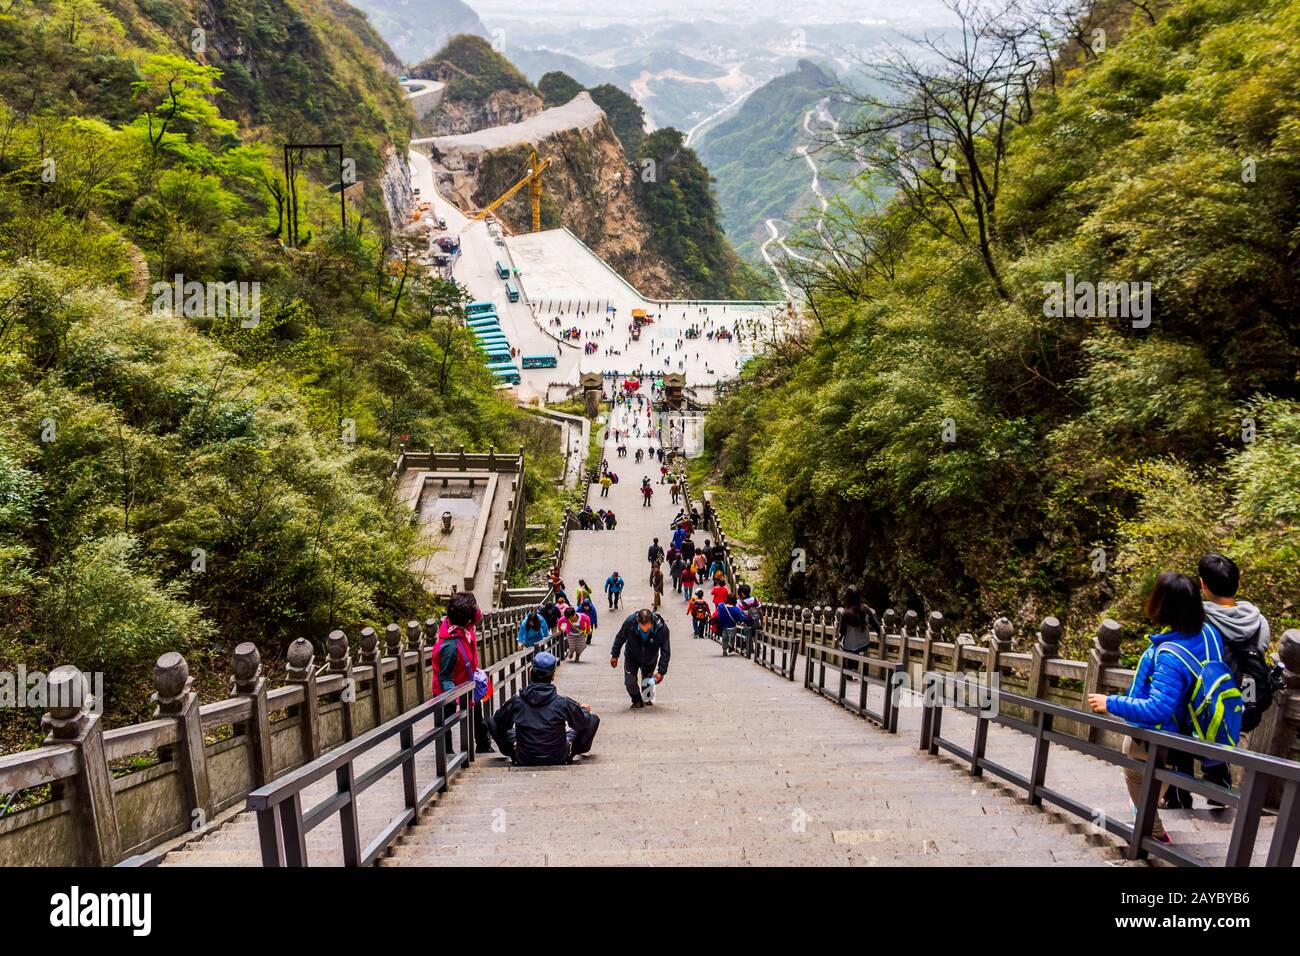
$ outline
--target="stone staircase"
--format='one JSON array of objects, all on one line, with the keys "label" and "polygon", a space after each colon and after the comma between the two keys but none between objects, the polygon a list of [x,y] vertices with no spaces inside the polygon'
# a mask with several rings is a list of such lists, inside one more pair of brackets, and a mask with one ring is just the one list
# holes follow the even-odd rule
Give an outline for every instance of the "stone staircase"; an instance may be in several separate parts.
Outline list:
[{"label": "stone staircase", "polygon": [[[1114,838],[1086,820],[1026,805],[1018,792],[995,781],[972,777],[955,760],[931,757],[918,749],[921,709],[904,707],[897,736],[889,733],[739,656],[722,657],[718,643],[692,639],[681,597],[668,593],[663,613],[672,630],[673,657],[655,706],[631,711],[619,668],[609,667],[609,647],[625,615],[650,603],[646,549],[655,535],[666,545],[674,508],[665,485],[657,485],[653,508],[642,508],[638,488],[642,473],[658,478],[658,465],[616,458],[611,444],[606,453],[621,479],[608,496],[592,503],[616,509],[618,531],[577,531],[571,535],[563,573],[570,591],[584,578],[597,594],[613,569],[628,580],[621,611],[600,611],[596,637],[580,662],[562,664],[556,679],[561,692],[591,706],[603,720],[592,753],[566,768],[515,768],[497,754],[481,755],[391,848],[383,866],[490,865],[1129,865]],[[1083,755],[1054,750],[1047,783],[1095,804],[1101,814],[1129,813],[1117,770]],[[227,823],[167,854],[162,865],[259,865],[256,819],[242,812]],[[1164,814],[1174,838],[1221,859],[1228,824],[1207,811]],[[360,798],[363,842],[401,809],[401,775],[391,774]],[[1017,770],[1026,770],[1032,748],[1026,736],[995,726],[990,733],[989,756]],[[341,864],[337,819],[309,834],[309,861],[314,865]],[[946,711],[945,735],[969,741],[970,717]],[[324,781],[304,793],[304,807],[326,796],[332,782]],[[420,760],[420,780],[433,773],[430,751]],[[357,772],[388,755],[374,752]]]}]

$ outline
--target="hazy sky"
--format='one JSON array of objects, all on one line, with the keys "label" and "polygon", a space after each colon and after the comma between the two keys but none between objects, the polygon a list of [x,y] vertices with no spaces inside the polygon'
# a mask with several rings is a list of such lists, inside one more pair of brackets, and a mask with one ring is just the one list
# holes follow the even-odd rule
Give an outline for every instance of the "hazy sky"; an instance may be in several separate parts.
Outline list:
[{"label": "hazy sky", "polygon": [[785,0],[638,0],[634,3],[612,4],[604,0],[467,0],[484,19],[576,19],[591,25],[614,22],[651,22],[664,19],[687,20],[701,18],[741,21],[768,18],[794,23],[805,22],[882,21],[939,23],[947,19],[941,0],[806,0],[796,3]]}]

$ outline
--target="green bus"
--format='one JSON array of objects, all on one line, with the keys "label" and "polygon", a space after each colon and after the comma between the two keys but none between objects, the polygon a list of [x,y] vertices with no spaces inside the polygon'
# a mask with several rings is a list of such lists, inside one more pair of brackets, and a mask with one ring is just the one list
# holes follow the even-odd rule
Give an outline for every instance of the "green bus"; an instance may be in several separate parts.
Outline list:
[{"label": "green bus", "polygon": [[520,384],[521,380],[520,375],[517,369],[512,368],[500,368],[492,370],[493,377],[500,381],[512,384]]},{"label": "green bus", "polygon": [[505,280],[510,278],[510,269],[499,261],[495,262],[495,269],[500,279]]},{"label": "green bus", "polygon": [[521,364],[523,368],[555,368],[558,364],[557,356],[549,354],[523,355]]},{"label": "green bus", "polygon": [[495,304],[490,301],[481,300],[468,303],[465,308],[467,317],[479,317],[486,313],[495,313]]},{"label": "green bus", "polygon": [[516,302],[520,300],[520,292],[513,282],[507,281],[505,284],[506,291],[509,301]]}]

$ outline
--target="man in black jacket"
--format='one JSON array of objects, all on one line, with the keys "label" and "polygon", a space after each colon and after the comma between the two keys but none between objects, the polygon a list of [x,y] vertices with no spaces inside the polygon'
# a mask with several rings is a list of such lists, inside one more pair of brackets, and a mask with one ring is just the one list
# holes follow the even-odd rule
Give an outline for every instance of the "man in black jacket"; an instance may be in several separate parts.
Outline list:
[{"label": "man in black jacket", "polygon": [[488,729],[501,751],[518,766],[533,766],[563,764],[590,750],[599,725],[599,718],[585,706],[558,694],[552,679],[558,662],[554,654],[544,651],[535,656],[531,669],[532,682],[519,694],[508,701],[488,719]]},{"label": "man in black jacket", "polygon": [[632,708],[645,707],[640,687],[642,680],[652,677],[657,685],[665,678],[670,656],[669,628],[662,617],[649,609],[641,609],[626,618],[616,636],[611,652],[610,667],[617,667],[620,654],[626,645],[625,662],[625,687],[630,696]]},{"label": "man in black jacket", "polygon": [[648,561],[651,567],[650,578],[653,579],[653,572],[655,563],[663,560],[665,553],[663,548],[659,543],[659,539],[655,537],[651,546],[649,546],[647,554]]}]

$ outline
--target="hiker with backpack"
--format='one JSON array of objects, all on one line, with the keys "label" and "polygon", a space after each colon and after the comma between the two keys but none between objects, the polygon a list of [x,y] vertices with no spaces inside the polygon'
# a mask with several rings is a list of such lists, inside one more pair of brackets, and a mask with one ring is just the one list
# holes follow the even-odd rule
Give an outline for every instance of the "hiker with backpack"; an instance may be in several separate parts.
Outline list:
[{"label": "hiker with backpack", "polygon": [[738,589],[738,596],[737,605],[745,614],[748,620],[747,632],[742,634],[741,650],[747,650],[749,641],[757,636],[762,617],[762,606],[758,598],[752,595],[752,590],[749,584],[739,584]]},{"label": "hiker with backpack", "polygon": [[709,603],[705,598],[703,590],[697,590],[689,601],[687,607],[687,612],[692,621],[693,631],[693,638],[698,639],[706,637],[706,629],[709,623],[711,614]]},{"label": "hiker with backpack", "polygon": [[736,646],[736,637],[738,629],[748,624],[748,617],[737,605],[737,596],[729,595],[724,602],[718,604],[716,611],[716,619],[722,647],[722,656],[727,657]]},{"label": "hiker with backpack", "polygon": [[[1161,629],[1147,637],[1150,643],[1141,656],[1127,695],[1088,694],[1088,704],[1095,713],[1113,715],[1135,726],[1171,733],[1191,734],[1208,742],[1235,747],[1241,724],[1241,697],[1224,662],[1217,632],[1205,626],[1205,616],[1197,582],[1185,574],[1169,571],[1160,574],[1144,608],[1147,617]],[[1141,797],[1143,768],[1124,768],[1125,784],[1135,808]],[[1131,737],[1125,740],[1124,754],[1143,764],[1148,758],[1148,744]],[[1165,843],[1171,842],[1157,811],[1154,816],[1152,838]],[[1163,798],[1166,784],[1160,782],[1157,803]]]},{"label": "hiker with backpack", "polygon": [[[1242,696],[1243,710],[1241,732],[1246,733],[1258,726],[1263,714],[1273,702],[1273,672],[1265,656],[1271,637],[1269,623],[1251,602],[1236,599],[1241,574],[1236,563],[1221,554],[1211,553],[1202,557],[1198,565],[1198,574],[1207,627],[1214,629],[1222,643],[1224,659]],[[1222,761],[1202,761],[1202,776],[1206,781],[1225,787],[1232,787],[1229,766]],[[1182,788],[1170,787],[1163,803],[1168,808],[1192,808],[1192,795]],[[1194,774],[1194,757],[1183,752],[1171,751],[1169,757],[1170,767],[1190,776]],[[1222,802],[1211,798],[1208,802],[1213,806],[1223,806]]]},{"label": "hiker with backpack", "polygon": [[551,652],[542,651],[537,654],[530,669],[530,684],[495,712],[487,723],[487,728],[503,754],[520,766],[542,766],[563,764],[590,750],[599,726],[599,717],[591,712],[589,707],[557,693],[553,680],[558,661]]},{"label": "hiker with backpack", "polygon": [[[472,719],[476,753],[493,753],[480,702],[491,693],[491,682],[487,674],[479,666],[475,628],[483,615],[472,592],[462,591],[453,595],[448,602],[445,615],[440,623],[435,644],[431,650],[432,668],[435,676],[432,690],[435,696],[472,681],[476,685],[472,694]],[[447,748],[452,750],[452,735],[450,729],[447,734]],[[462,697],[457,706],[462,709],[466,704]]]},{"label": "hiker with backpack", "polygon": [[662,616],[644,607],[627,617],[618,632],[611,650],[610,667],[617,668],[620,652],[624,655],[625,688],[629,695],[632,709],[639,709],[652,702],[645,699],[650,695],[642,690],[643,683],[652,682],[656,685],[662,682],[666,674],[670,657],[670,631]]},{"label": "hiker with backpack", "polygon": [[[592,633],[597,628],[598,622],[597,611],[592,597],[589,592],[580,602],[578,606],[578,610],[590,619]],[[587,644],[590,645],[592,640],[590,633],[587,640]]]}]

